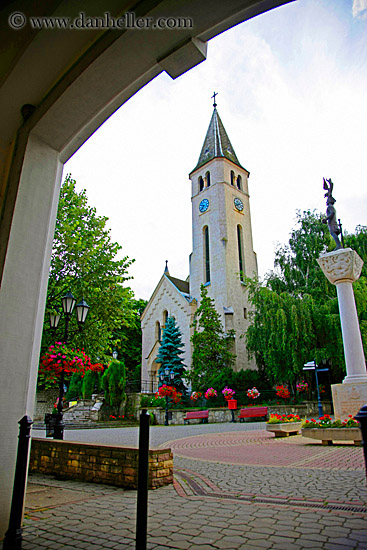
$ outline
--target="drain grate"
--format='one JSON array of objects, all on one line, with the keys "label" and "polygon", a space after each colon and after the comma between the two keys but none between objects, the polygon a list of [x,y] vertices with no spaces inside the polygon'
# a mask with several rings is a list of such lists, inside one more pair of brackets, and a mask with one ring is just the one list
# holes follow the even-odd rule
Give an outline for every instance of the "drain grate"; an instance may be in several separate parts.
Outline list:
[{"label": "drain grate", "polygon": [[174,473],[182,478],[190,487],[195,495],[210,498],[245,501],[255,504],[271,504],[281,506],[290,506],[321,509],[327,511],[342,511],[367,514],[367,507],[350,504],[334,504],[322,503],[304,500],[304,501],[295,500],[285,498],[269,497],[259,497],[255,495],[246,495],[239,493],[228,493],[209,491],[202,486],[189,475],[181,470]]}]

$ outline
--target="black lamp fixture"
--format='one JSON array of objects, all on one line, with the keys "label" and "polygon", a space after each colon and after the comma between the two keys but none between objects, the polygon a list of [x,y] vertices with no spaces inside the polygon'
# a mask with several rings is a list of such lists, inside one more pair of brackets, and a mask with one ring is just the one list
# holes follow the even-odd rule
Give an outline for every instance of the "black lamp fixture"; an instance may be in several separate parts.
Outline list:
[{"label": "black lamp fixture", "polygon": [[76,310],[77,318],[79,329],[80,331],[86,320],[90,307],[87,303],[83,297],[81,301],[76,305]]},{"label": "black lamp fixture", "polygon": [[[75,306],[76,299],[70,291],[63,296],[62,301],[62,309],[66,319],[68,325],[70,318],[75,307],[76,311],[78,325],[80,332],[85,323],[90,307],[85,300],[83,296],[82,300]],[[57,327],[58,327],[61,315],[59,309],[55,307],[53,311],[49,315],[49,322],[51,330],[56,331]],[[67,338],[67,330],[66,332],[66,340]]]},{"label": "black lamp fixture", "polygon": [[[76,300],[72,293],[69,290],[62,298],[62,308],[65,318],[64,344],[67,344],[69,333],[69,323],[75,306],[78,326],[80,332],[81,331],[85,323],[90,307],[83,297],[80,302],[76,305]],[[63,438],[64,427],[63,416],[63,406],[62,402],[64,395],[64,378],[65,374],[63,369],[61,373],[59,387],[59,394],[55,427],[54,428],[54,439],[62,440]],[[61,317],[60,311],[56,308],[54,308],[53,312],[49,314],[49,321],[51,330],[55,333]]]},{"label": "black lamp fixture", "polygon": [[[174,371],[169,369],[168,367],[165,367],[164,372],[159,373],[159,378],[162,383],[167,384],[172,383],[174,379],[175,375]],[[168,407],[169,399],[167,395],[165,397],[166,402],[165,411],[165,421],[164,425],[168,426],[169,424],[169,420]]]},{"label": "black lamp fixture", "polygon": [[49,320],[50,328],[52,331],[56,331],[57,328],[60,320],[61,315],[59,310],[57,309],[59,308],[55,308],[54,311],[49,314]]},{"label": "black lamp fixture", "polygon": [[118,353],[116,349],[114,350],[113,350],[112,354],[114,360],[115,358],[115,361],[118,357]]},{"label": "black lamp fixture", "polygon": [[70,316],[72,314],[76,301],[75,297],[73,295],[69,290],[62,299],[62,305],[63,311],[66,316]]}]

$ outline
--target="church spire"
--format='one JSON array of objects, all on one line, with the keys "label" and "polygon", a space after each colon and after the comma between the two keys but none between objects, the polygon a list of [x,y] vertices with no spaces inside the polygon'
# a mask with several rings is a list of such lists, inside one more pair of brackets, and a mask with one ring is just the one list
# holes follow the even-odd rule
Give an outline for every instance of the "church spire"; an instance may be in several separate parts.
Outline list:
[{"label": "church spire", "polygon": [[193,171],[197,169],[213,159],[219,157],[226,158],[242,168],[236,155],[225,129],[218,113],[217,108],[216,97],[217,93],[214,93],[212,97],[214,99],[213,108],[214,106],[212,117],[207,132],[197,165],[196,166]]}]

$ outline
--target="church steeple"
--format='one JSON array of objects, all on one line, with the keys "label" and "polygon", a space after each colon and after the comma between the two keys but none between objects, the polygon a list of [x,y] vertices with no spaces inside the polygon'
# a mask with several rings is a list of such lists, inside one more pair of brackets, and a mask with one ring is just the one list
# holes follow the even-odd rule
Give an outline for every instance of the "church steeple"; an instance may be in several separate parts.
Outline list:
[{"label": "church steeple", "polygon": [[193,172],[208,162],[215,158],[225,158],[233,162],[238,166],[242,168],[227,134],[216,107],[216,103],[214,101],[214,109],[201,152],[197,164],[192,172]]}]

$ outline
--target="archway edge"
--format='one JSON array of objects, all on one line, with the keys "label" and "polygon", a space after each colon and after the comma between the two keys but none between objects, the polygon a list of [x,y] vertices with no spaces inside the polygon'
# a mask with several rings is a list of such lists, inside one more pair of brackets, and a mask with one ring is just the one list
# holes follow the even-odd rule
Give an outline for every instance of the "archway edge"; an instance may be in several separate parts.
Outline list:
[{"label": "archway edge", "polygon": [[[18,420],[25,414],[33,415],[33,410],[53,233],[56,219],[58,193],[61,180],[62,165],[114,111],[163,70],[173,64],[175,77],[198,63],[204,55],[200,45],[238,23],[292,0],[208,0],[179,2],[144,0],[135,5],[142,13],[171,17],[187,13],[195,22],[194,29],[182,31],[135,31],[97,36],[88,49],[82,39],[74,49],[67,42],[59,53],[54,43],[63,38],[63,31],[41,31],[21,40],[0,83],[0,112],[3,122],[0,144],[2,205],[1,216],[1,244],[0,267],[2,272],[0,333],[3,367],[0,371],[0,439],[2,443],[0,458],[0,539],[6,530],[9,515],[18,433]],[[44,6],[43,15],[52,15],[45,6],[54,6],[60,15],[68,15],[67,2],[41,2],[33,4]],[[20,112],[24,104],[34,105],[34,111],[23,124]],[[77,10],[88,12],[88,0],[77,2]],[[27,13],[26,7],[29,0],[19,0],[16,8]],[[164,61],[181,48],[185,55],[171,58],[168,64]],[[44,62],[46,53],[54,55],[54,65]],[[193,49],[194,39],[201,41]],[[178,3],[181,13],[175,13]],[[133,7],[126,2],[131,12]],[[110,4],[106,1],[104,9]]]}]

